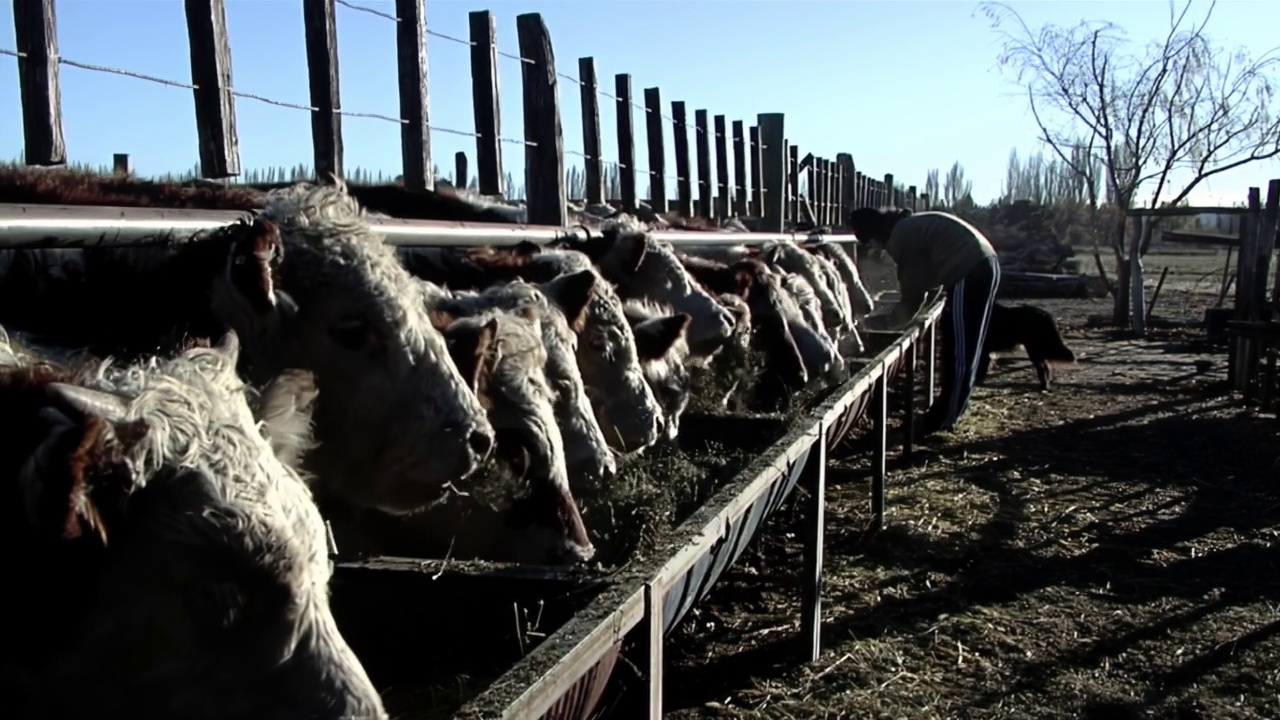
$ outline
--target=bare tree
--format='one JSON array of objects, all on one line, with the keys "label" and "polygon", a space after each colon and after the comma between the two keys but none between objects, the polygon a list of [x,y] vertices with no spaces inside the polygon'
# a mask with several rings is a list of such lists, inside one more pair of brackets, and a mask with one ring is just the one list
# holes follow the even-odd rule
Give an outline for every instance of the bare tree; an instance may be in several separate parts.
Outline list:
[{"label": "bare tree", "polygon": [[[1129,314],[1129,288],[1133,259],[1125,244],[1125,212],[1142,199],[1152,207],[1181,204],[1196,187],[1214,175],[1280,155],[1280,120],[1270,112],[1275,86],[1274,72],[1280,60],[1274,49],[1255,59],[1242,49],[1227,51],[1212,44],[1204,33],[1217,3],[1210,3],[1199,23],[1188,21],[1191,0],[1179,8],[1170,0],[1168,33],[1136,53],[1129,50],[1123,29],[1108,22],[1083,21],[1071,28],[1047,24],[1033,30],[1008,5],[987,2],[979,6],[1003,41],[1000,63],[1025,90],[1043,142],[1093,191],[1092,207],[1097,210],[1099,185],[1105,192],[1105,200],[1116,208],[1108,235],[1116,263],[1114,322],[1125,325]],[[1099,183],[1094,171],[1099,163],[1104,176]],[[1150,243],[1150,235],[1142,239],[1142,249]]]},{"label": "bare tree", "polygon": [[939,171],[936,169],[931,169],[927,172],[924,191],[929,201],[931,207],[929,209],[942,206],[941,185],[939,179]]},{"label": "bare tree", "polygon": [[944,177],[943,190],[946,206],[954,210],[963,210],[972,208],[975,204],[971,195],[972,183],[965,178],[964,167],[956,160]]}]

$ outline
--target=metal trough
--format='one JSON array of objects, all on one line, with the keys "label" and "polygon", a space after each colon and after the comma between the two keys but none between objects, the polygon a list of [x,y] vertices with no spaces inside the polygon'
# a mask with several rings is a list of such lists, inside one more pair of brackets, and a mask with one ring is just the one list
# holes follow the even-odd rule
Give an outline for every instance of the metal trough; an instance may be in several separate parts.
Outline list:
[{"label": "metal trough", "polygon": [[[901,332],[887,333],[873,357],[854,359],[861,369],[729,483],[721,488],[673,533],[666,555],[636,569],[629,577],[614,577],[615,584],[461,711],[459,718],[584,718],[597,716],[607,681],[628,635],[642,647],[648,698],[642,703],[651,719],[662,717],[663,639],[738,558],[766,520],[802,482],[809,491],[805,558],[803,636],[810,659],[819,653],[822,514],[827,450],[846,440],[859,418],[877,406],[882,411],[876,429],[880,438],[873,489],[873,507],[883,523],[887,383],[904,371],[913,388],[918,345],[926,345],[928,398],[932,398],[934,328],[941,311],[940,302],[923,312],[914,325]],[[635,709],[639,699],[629,698],[626,704]]]}]

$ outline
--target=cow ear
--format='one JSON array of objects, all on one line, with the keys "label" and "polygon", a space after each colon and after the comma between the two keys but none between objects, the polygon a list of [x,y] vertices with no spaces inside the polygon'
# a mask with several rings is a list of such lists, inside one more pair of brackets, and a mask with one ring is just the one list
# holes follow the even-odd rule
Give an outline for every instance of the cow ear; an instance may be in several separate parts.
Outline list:
[{"label": "cow ear", "polygon": [[134,486],[134,473],[126,458],[127,451],[147,434],[147,425],[142,421],[127,420],[127,403],[117,395],[59,383],[52,383],[46,387],[49,403],[37,413],[36,421],[41,427],[41,439],[24,464],[20,474],[28,518],[38,533],[68,541],[88,538],[105,545],[111,529],[121,518],[127,498]]},{"label": "cow ear", "polygon": [[587,313],[597,280],[594,270],[586,269],[578,272],[557,277],[542,286],[545,294],[562,312],[571,328],[576,332],[580,332],[585,325]]},{"label": "cow ear", "polygon": [[486,390],[488,378],[497,362],[493,356],[499,320],[495,317],[480,326],[469,323],[456,323],[443,330],[451,358],[460,374],[487,410]]},{"label": "cow ear", "polygon": [[626,233],[618,235],[615,241],[613,253],[619,268],[626,274],[632,274],[638,270],[644,259],[647,249],[647,240],[645,235],[637,233]]},{"label": "cow ear", "polygon": [[287,466],[296,467],[305,453],[315,446],[312,423],[312,418],[318,393],[313,373],[300,369],[287,369],[271,381],[262,393],[259,414],[263,429],[276,457]]},{"label": "cow ear", "polygon": [[665,356],[668,352],[685,334],[692,317],[689,314],[682,313],[674,315],[646,320],[636,325],[633,331],[639,358],[643,361],[657,360]]},{"label": "cow ear", "polygon": [[531,454],[522,434],[513,428],[497,428],[495,435],[495,454],[500,457],[517,479],[523,481],[531,464]]},{"label": "cow ear", "polygon": [[749,271],[745,269],[738,269],[735,274],[735,278],[737,285],[736,294],[745,300],[748,296],[755,283],[754,275]]},{"label": "cow ear", "polygon": [[527,304],[522,306],[514,312],[515,315],[531,323],[536,323],[539,319],[537,307],[531,304]]},{"label": "cow ear", "polygon": [[268,315],[277,308],[277,294],[274,279],[276,270],[283,259],[284,247],[276,224],[262,218],[257,218],[251,223],[242,223],[232,235],[232,240],[228,248],[226,279],[232,289],[256,315]]}]

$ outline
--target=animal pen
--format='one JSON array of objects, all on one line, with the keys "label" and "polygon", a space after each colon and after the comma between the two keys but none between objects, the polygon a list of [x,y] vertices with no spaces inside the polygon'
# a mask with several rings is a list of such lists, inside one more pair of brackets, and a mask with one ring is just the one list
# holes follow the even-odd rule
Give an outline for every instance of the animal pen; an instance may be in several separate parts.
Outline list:
[{"label": "animal pen", "polygon": [[[1131,236],[1130,257],[1135,258],[1131,280],[1131,324],[1136,335],[1141,336],[1145,331],[1150,309],[1158,296],[1163,279],[1157,284],[1150,305],[1146,301],[1141,254],[1160,218],[1197,215],[1225,215],[1235,217],[1237,232],[1229,235],[1179,231],[1161,231],[1161,238],[1167,242],[1224,247],[1228,249],[1223,271],[1218,307],[1205,309],[1204,323],[1210,340],[1227,340],[1228,380],[1247,404],[1257,404],[1265,410],[1273,407],[1277,392],[1277,363],[1280,352],[1280,273],[1276,274],[1268,300],[1268,289],[1280,226],[1280,178],[1268,182],[1265,205],[1258,187],[1249,187],[1246,207],[1173,207],[1131,210],[1128,214],[1135,226]],[[1231,308],[1221,308],[1233,284],[1235,291]],[[1235,259],[1234,273],[1231,264],[1233,250]]]},{"label": "animal pen", "polygon": [[[396,709],[408,717],[430,716],[443,704],[450,715],[467,718],[577,718],[599,713],[623,693],[650,717],[662,717],[663,640],[731,565],[797,487],[805,488],[806,544],[799,588],[804,598],[798,658],[812,661],[820,652],[824,474],[827,453],[859,432],[859,421],[870,418],[874,450],[871,507],[877,527],[885,521],[890,393],[896,383],[914,400],[919,385],[930,402],[934,391],[935,328],[942,306],[936,302],[901,333],[866,332],[868,351],[847,361],[853,373],[843,384],[823,391],[792,415],[687,414],[677,443],[686,454],[724,446],[746,460],[718,472],[710,497],[678,518],[657,551],[609,571],[408,558],[336,556],[333,602],[342,630],[380,687],[426,685],[425,676],[456,673],[434,649],[476,642],[454,627],[459,597],[490,626],[512,622],[515,647],[494,650],[484,666],[466,670],[488,682],[442,704],[432,690],[404,691]],[[849,209],[862,205],[926,207],[928,199],[896,184],[891,173],[878,180],[856,169],[851,153],[803,157],[788,141],[782,113],[761,113],[753,126],[695,109],[696,166],[690,163],[686,105],[676,100],[665,117],[659,87],[643,91],[650,197],[637,195],[631,75],[617,74],[613,96],[599,90],[593,58],[580,58],[577,79],[557,72],[549,32],[539,14],[517,17],[522,74],[524,138],[526,161],[527,225],[458,224],[413,217],[370,220],[389,244],[445,246],[543,244],[586,232],[570,226],[558,80],[569,80],[581,88],[586,199],[636,213],[644,203],[660,214],[669,210],[668,179],[676,182],[674,213],[683,218],[756,218],[758,232],[658,232],[650,235],[676,245],[836,242]],[[399,78],[399,117],[385,119],[400,126],[404,192],[409,198],[435,189],[430,138],[432,129],[474,136],[480,194],[497,198],[504,194],[498,97],[494,16],[486,10],[469,14],[475,131],[451,131],[429,125],[425,40],[428,33],[423,0],[396,0],[394,16]],[[244,214],[185,208],[76,207],[0,203],[0,248],[32,248],[159,244],[230,223]],[[192,81],[188,83],[151,78],[193,91],[202,175],[211,181],[235,177],[241,171],[234,106],[236,96],[283,104],[236,91],[231,85],[231,58],[223,0],[186,0]],[[59,66],[89,67],[59,54],[53,0],[14,0],[17,62],[20,71],[26,164],[51,167],[66,163],[58,82]],[[303,2],[311,104],[293,106],[310,113],[316,178],[323,183],[343,176],[341,116],[360,114],[340,109],[336,33],[338,0]],[[616,104],[621,197],[605,198],[599,96]],[[667,176],[664,127],[671,123],[677,174]],[[641,687],[617,668],[624,656],[641,669]],[[904,417],[908,456],[916,402],[907,402]],[[436,617],[452,604],[449,621]]]}]

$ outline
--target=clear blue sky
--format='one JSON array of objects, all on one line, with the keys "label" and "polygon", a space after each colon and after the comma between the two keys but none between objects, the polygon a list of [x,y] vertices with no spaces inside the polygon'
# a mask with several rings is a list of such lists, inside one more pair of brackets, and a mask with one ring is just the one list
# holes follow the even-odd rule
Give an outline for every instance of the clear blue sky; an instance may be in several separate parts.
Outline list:
[{"label": "clear blue sky", "polygon": [[[466,38],[468,11],[488,8],[497,16],[499,49],[518,52],[514,18],[524,12],[542,12],[552,35],[559,70],[576,77],[578,56],[595,56],[602,86],[611,91],[614,73],[630,72],[637,102],[645,87],[660,86],[666,114],[673,99],[687,101],[691,123],[695,107],[753,124],[757,112],[786,112],[786,134],[802,151],[829,157],[850,151],[860,170],[878,177],[889,171],[909,184],[923,185],[927,169],[962,162],[979,202],[998,194],[1011,147],[1026,155],[1036,150],[1035,129],[1022,97],[996,70],[997,40],[973,0],[595,0],[515,1],[427,0],[428,25],[440,33]],[[129,152],[140,175],[186,170],[198,161],[191,91],[64,66],[61,73],[66,141],[70,160],[109,164],[112,152]],[[66,58],[189,82],[187,37],[181,0],[59,0],[59,49]],[[301,0],[226,0],[236,89],[303,104],[308,103]],[[342,106],[349,110],[398,115],[393,22],[339,5],[338,12]],[[241,98],[236,102],[242,163],[247,168],[312,163],[308,114]],[[1024,1],[1013,4],[1031,25],[1103,18],[1125,26],[1138,42],[1160,35],[1168,20],[1164,1]],[[473,128],[468,47],[431,36],[428,41],[432,125],[469,131]],[[1212,36],[1261,54],[1280,41],[1280,1],[1228,0],[1220,2],[1211,29]],[[382,120],[343,118],[346,165],[399,172],[399,128]],[[17,157],[22,141],[16,60],[0,55],[0,157]],[[522,138],[520,62],[499,58],[503,136]],[[1196,201],[1243,199],[1247,187],[1280,176],[1279,162],[1219,176]],[[565,148],[582,150],[578,86],[560,81]],[[433,131],[434,161],[447,173],[457,150],[467,151],[474,169],[474,139]],[[604,101],[601,118],[607,158],[617,158],[612,102]],[[504,166],[519,179],[523,171],[523,147],[504,144]],[[12,10],[0,11],[0,47],[13,48]],[[637,164],[645,168],[644,132],[637,134]],[[361,4],[392,12],[390,0],[360,0]],[[667,126],[668,167],[675,173],[670,130]],[[643,129],[643,110],[632,116]]]}]

